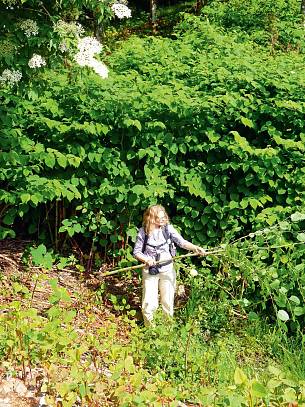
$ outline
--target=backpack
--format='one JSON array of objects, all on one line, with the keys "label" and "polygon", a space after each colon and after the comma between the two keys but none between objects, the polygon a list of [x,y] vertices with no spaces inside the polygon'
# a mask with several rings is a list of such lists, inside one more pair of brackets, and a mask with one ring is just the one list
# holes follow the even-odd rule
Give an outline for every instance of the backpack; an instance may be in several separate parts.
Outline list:
[{"label": "backpack", "polygon": [[[162,230],[163,235],[166,241],[169,245],[169,250],[172,257],[174,257],[176,254],[176,248],[171,238],[171,235],[169,231],[168,230],[168,225],[165,225],[165,226]],[[146,248],[148,239],[148,236],[145,232],[145,235],[142,248],[142,252],[143,254]],[[158,246],[153,246],[156,247],[160,247],[164,245],[164,243]]]}]

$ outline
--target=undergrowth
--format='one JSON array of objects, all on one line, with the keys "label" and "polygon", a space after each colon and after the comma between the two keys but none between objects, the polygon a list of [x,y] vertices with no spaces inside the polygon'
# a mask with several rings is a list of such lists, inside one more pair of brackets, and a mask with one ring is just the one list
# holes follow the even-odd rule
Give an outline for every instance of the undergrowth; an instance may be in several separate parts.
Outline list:
[{"label": "undergrowth", "polygon": [[[301,406],[305,395],[304,370],[293,343],[279,327],[272,330],[262,320],[250,321],[231,317],[227,322],[227,328],[212,333],[202,328],[196,319],[185,321],[182,312],[173,321],[163,320],[163,316],[157,316],[155,327],[145,329],[124,316],[111,316],[100,323],[99,316],[94,313],[94,300],[83,299],[84,306],[73,308],[67,292],[51,281],[53,292],[50,297],[50,308],[42,314],[29,306],[29,300],[25,298],[13,301],[2,308],[0,324],[1,350],[1,366],[10,375],[18,375],[36,367],[43,368],[44,378],[38,390],[45,394],[48,405],[55,406],[59,396],[63,406],[81,405],[86,406],[102,405],[133,406],[178,406],[179,401],[199,405],[240,406],[284,405],[297,400]],[[213,303],[208,301],[206,305],[208,309]]]},{"label": "undergrowth", "polygon": [[[186,293],[186,303],[178,305],[174,320],[169,320],[157,313],[153,326],[144,329],[125,297],[109,293],[106,280],[95,292],[70,292],[41,269],[39,276],[27,269],[27,284],[15,276],[3,278],[1,297],[8,300],[1,306],[0,321],[0,345],[1,366],[8,375],[20,375],[27,381],[26,371],[39,367],[43,370],[43,379],[36,390],[45,394],[49,406],[56,406],[59,397],[63,406],[179,406],[179,402],[201,406],[262,406],[305,405],[305,387],[303,313],[302,275],[294,271],[300,263],[304,249],[302,226],[305,215],[295,212],[290,219],[268,228],[260,230],[219,249],[221,257],[209,256],[197,263],[198,274],[189,272],[194,263],[177,263],[178,284]],[[33,307],[34,290],[41,290],[47,285],[50,291],[47,305],[41,311]],[[28,261],[36,264],[44,249],[29,249]],[[131,287],[130,276],[121,276],[121,284]],[[105,303],[112,305],[113,313],[106,312]],[[284,271],[290,269],[289,279]],[[246,258],[251,253],[252,263]],[[276,278],[280,284],[273,284]],[[293,244],[294,250],[288,250]]]}]

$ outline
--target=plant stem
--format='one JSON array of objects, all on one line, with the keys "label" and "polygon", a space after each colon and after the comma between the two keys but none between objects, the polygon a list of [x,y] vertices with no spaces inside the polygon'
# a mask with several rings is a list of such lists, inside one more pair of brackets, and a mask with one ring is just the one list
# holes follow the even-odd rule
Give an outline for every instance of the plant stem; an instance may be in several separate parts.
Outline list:
[{"label": "plant stem", "polygon": [[37,273],[37,275],[34,286],[32,291],[30,303],[30,308],[32,307],[34,295],[36,290],[39,276]]},{"label": "plant stem", "polygon": [[187,377],[188,365],[188,355],[190,346],[191,336],[193,332],[194,320],[193,320],[192,324],[188,333],[187,342],[186,341],[184,364],[185,362],[185,378]]},{"label": "plant stem", "polygon": [[[99,275],[102,276],[100,277],[112,275],[117,273],[127,271],[139,269],[146,267],[146,265],[145,264],[141,264],[139,265],[131,266],[118,269],[107,272]],[[175,261],[175,260],[188,257],[199,256],[198,254],[194,253],[189,253],[187,254],[173,257],[172,260]],[[205,255],[217,255],[224,251],[220,248],[219,250],[212,251],[208,251]],[[156,264],[161,264],[166,263],[169,261],[167,260],[163,260],[161,261],[157,261]]]}]

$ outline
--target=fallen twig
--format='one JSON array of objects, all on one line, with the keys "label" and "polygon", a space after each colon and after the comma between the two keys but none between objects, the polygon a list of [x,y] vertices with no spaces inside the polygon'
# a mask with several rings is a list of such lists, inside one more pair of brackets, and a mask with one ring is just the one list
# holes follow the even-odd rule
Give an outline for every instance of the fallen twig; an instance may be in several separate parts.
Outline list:
[{"label": "fallen twig", "polygon": [[9,263],[12,263],[15,267],[16,268],[18,269],[18,263],[16,261],[9,257],[5,255],[0,253],[0,259],[2,259]]}]

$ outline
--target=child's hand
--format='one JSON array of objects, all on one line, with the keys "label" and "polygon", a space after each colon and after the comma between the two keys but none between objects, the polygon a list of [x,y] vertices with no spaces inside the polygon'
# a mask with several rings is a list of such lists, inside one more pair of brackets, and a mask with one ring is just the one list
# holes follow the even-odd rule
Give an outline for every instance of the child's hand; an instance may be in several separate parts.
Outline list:
[{"label": "child's hand", "polygon": [[195,250],[194,251],[195,253],[200,255],[203,256],[207,255],[207,251],[199,246],[196,246]]},{"label": "child's hand", "polygon": [[156,264],[155,260],[151,259],[148,260],[144,263],[149,267],[150,267]]}]

